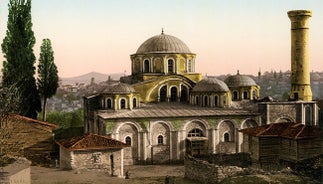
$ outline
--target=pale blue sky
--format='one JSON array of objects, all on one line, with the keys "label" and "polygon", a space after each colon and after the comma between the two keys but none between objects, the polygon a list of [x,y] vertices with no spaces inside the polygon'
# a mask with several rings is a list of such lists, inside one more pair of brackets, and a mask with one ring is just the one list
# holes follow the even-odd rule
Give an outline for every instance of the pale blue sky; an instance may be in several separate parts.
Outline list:
[{"label": "pale blue sky", "polygon": [[[39,58],[39,47],[43,38],[51,38],[55,55],[55,60],[61,77],[70,77],[93,71],[105,73],[116,73],[126,71],[130,75],[130,57],[144,41],[151,37],[161,33],[161,28],[165,29],[165,33],[177,37],[186,43],[192,52],[197,54],[196,63],[196,71],[207,75],[233,74],[239,69],[242,74],[256,74],[260,67],[262,71],[279,70],[285,71],[290,69],[290,22],[286,11],[297,9],[308,9],[313,11],[313,16],[310,20],[310,54],[311,70],[318,71],[323,71],[323,56],[322,52],[323,42],[323,1],[317,0],[187,0],[59,0],[32,0],[32,10],[33,28],[37,41],[34,49],[36,57]],[[1,42],[5,35],[8,10],[8,0],[0,0],[0,38]],[[0,54],[2,68],[2,54]]]}]

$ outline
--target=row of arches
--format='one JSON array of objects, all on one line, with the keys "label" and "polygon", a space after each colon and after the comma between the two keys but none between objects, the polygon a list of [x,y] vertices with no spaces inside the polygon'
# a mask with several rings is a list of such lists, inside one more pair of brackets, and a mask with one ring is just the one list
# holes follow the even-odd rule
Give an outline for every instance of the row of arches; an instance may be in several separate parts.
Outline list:
[{"label": "row of arches", "polygon": [[159,90],[158,96],[159,102],[175,102],[177,101],[184,102],[188,101],[188,87],[184,86],[185,85],[180,85],[180,91],[179,91],[177,86],[174,86],[168,87],[168,85],[163,85]]},{"label": "row of arches", "polygon": [[137,97],[130,98],[128,97],[112,98],[114,97],[107,97],[102,99],[101,106],[102,109],[112,109],[116,110],[121,109],[128,109],[137,108],[139,105],[139,101]]},{"label": "row of arches", "polygon": [[241,92],[240,92],[237,90],[233,90],[232,93],[232,100],[235,101],[240,100],[255,99],[257,98],[257,92],[255,90],[251,90],[251,93],[249,90],[245,90]]},{"label": "row of arches", "polygon": [[[168,58],[166,64],[166,69],[168,70],[164,70],[164,74],[165,73],[169,74],[178,73],[175,60],[172,58]],[[148,73],[161,72],[159,71],[155,71],[157,70],[153,68],[153,65],[151,60],[147,58],[148,59],[144,59],[143,64],[143,70],[142,68],[143,73]],[[186,72],[193,72],[193,61],[190,59],[189,58],[186,62]],[[161,68],[163,67],[159,67],[157,68]]]},{"label": "row of arches", "polygon": [[[209,124],[205,121],[201,120],[191,120],[183,123],[181,131],[177,131],[178,136],[182,138],[178,139],[173,137],[174,133],[174,128],[172,123],[167,121],[160,121],[152,122],[147,126],[151,129],[144,134],[140,133],[142,130],[140,125],[134,122],[124,122],[119,124],[113,132],[112,136],[117,139],[131,146],[125,149],[125,156],[126,154],[125,163],[132,164],[137,160],[150,158],[151,160],[154,156],[154,161],[163,158],[157,155],[159,153],[153,150],[157,150],[161,153],[167,155],[167,159],[172,159],[176,153],[172,153],[171,150],[180,149],[175,151],[179,153],[185,152],[185,147],[182,142],[190,138],[203,138],[209,145],[217,143],[227,143],[231,145],[240,144],[237,139],[237,124],[232,120],[224,120],[220,122],[215,130],[215,134],[211,133]],[[257,122],[251,119],[246,119],[239,127],[239,129],[253,126],[257,126]],[[178,144],[183,145],[176,148],[171,147]],[[156,146],[163,146],[157,149]],[[144,143],[147,138],[148,142]],[[138,146],[143,145],[145,146]]]}]

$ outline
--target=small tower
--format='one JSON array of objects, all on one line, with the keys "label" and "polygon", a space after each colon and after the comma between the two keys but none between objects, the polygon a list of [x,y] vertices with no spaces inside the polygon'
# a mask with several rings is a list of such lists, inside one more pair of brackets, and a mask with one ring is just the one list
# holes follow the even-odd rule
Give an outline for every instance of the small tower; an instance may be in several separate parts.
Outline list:
[{"label": "small tower", "polygon": [[290,100],[295,100],[312,101],[312,95],[310,83],[310,76],[308,46],[308,40],[309,30],[308,21],[312,14],[312,12],[308,10],[295,10],[287,12],[291,22],[291,73],[292,71],[291,78],[291,83]]}]

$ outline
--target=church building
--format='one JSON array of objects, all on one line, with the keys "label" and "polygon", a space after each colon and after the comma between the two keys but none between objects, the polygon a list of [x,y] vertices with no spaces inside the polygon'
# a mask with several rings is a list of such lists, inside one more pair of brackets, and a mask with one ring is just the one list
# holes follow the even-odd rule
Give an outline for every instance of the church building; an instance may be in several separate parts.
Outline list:
[{"label": "church building", "polygon": [[[238,73],[229,77],[222,81],[214,77],[204,77],[194,69],[198,63],[195,59],[196,56],[185,43],[176,37],[167,34],[163,32],[148,39],[141,44],[135,53],[131,55],[131,75],[122,77],[119,82],[103,86],[101,91],[84,97],[84,107],[85,133],[92,133],[109,136],[114,139],[126,143],[129,147],[124,148],[124,165],[139,164],[158,164],[182,162],[186,153],[196,156],[212,153],[236,153],[242,151],[243,135],[239,130],[277,122],[295,122],[304,124],[317,125],[318,119],[318,110],[316,102],[312,101],[308,91],[305,99],[301,99],[304,95],[297,91],[298,87],[294,85],[291,93],[293,98],[298,98],[287,102],[259,102],[260,88],[251,77]],[[304,73],[294,75],[308,75]]]}]

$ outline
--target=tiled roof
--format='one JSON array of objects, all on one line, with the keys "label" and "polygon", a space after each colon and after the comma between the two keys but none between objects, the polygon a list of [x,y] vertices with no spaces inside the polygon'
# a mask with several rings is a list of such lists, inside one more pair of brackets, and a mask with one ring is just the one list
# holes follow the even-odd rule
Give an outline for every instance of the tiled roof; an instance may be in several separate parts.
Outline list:
[{"label": "tiled roof", "polygon": [[38,120],[23,116],[15,114],[11,114],[9,118],[13,120],[18,120],[29,123],[34,124],[38,124],[46,126],[52,129],[53,130],[57,128],[58,128],[58,126],[54,124],[51,123]]},{"label": "tiled roof", "polygon": [[252,112],[247,110],[237,109],[222,108],[208,107],[202,107],[185,104],[178,103],[174,102],[170,103],[164,102],[166,103],[160,103],[142,104],[141,108],[129,110],[121,110],[117,111],[111,110],[100,110],[98,113],[99,116],[104,119],[121,119],[126,118],[124,119],[133,118],[159,118],[190,117],[194,117],[217,116],[237,116],[250,115],[248,116],[258,115],[258,113]]},{"label": "tiled roof", "polygon": [[257,137],[280,137],[292,139],[298,139],[315,138],[321,136],[323,133],[323,131],[317,127],[312,126],[308,126],[298,123],[272,123],[274,124],[270,124],[256,127],[247,128],[239,131],[245,134]]},{"label": "tiled roof", "polygon": [[125,83],[119,83],[121,82],[110,85],[106,86],[102,93],[111,94],[128,94],[133,93],[135,92],[134,88],[130,85]]},{"label": "tiled roof", "polygon": [[96,150],[101,149],[99,150],[106,149],[121,149],[128,146],[124,143],[120,141],[114,139],[107,136],[98,135],[94,134],[85,134],[85,135],[68,139],[57,141],[56,141],[59,145],[64,147],[70,150]]}]

